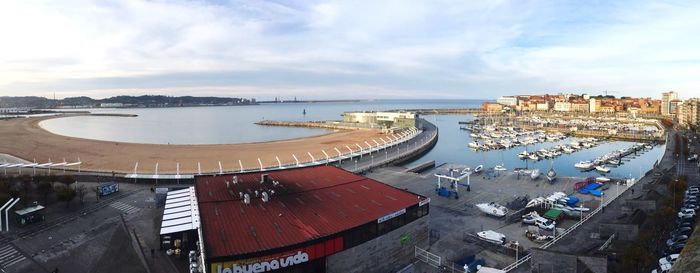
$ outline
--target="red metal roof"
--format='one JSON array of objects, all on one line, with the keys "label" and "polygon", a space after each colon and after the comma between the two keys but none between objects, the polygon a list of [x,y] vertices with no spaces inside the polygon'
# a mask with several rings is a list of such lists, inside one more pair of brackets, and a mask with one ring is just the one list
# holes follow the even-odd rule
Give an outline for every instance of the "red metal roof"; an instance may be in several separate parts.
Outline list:
[{"label": "red metal roof", "polygon": [[[243,174],[237,174],[238,184],[232,183],[234,175],[212,176],[197,176],[196,181],[196,190],[205,243],[208,257],[219,257],[239,255],[288,246],[335,234],[375,220],[383,216],[418,203],[425,198],[352,173],[332,166],[318,166],[305,168]],[[263,202],[260,197],[255,197],[255,190],[270,192],[274,190],[268,202]],[[250,194],[251,203],[246,205],[240,197],[241,192]],[[269,174],[270,182],[260,184],[262,173]],[[272,180],[280,181],[280,185],[274,186]],[[229,181],[229,189],[224,181]]]}]

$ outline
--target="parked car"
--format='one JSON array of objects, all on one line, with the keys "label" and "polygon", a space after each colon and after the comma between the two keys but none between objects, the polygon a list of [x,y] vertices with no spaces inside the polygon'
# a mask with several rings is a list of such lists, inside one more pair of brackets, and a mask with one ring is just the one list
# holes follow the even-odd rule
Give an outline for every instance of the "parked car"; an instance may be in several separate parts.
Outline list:
[{"label": "parked car", "polygon": [[672,267],[672,265],[670,264],[665,264],[656,269],[652,270],[652,273],[668,273]]},{"label": "parked car", "polygon": [[695,218],[677,218],[675,223],[676,227],[689,226],[694,226],[695,222]]},{"label": "parked car", "polygon": [[696,214],[695,215],[695,211],[696,210],[692,209],[685,208],[678,212],[678,217],[681,218],[694,218]]},{"label": "parked car", "polygon": [[678,223],[676,224],[676,228],[688,227],[692,230],[694,230],[694,223],[688,222],[684,222],[686,223]]},{"label": "parked car", "polygon": [[692,204],[684,204],[684,207],[683,205],[682,210],[685,209],[694,210],[692,211],[697,211],[699,207],[698,205]]},{"label": "parked car", "polygon": [[693,231],[692,228],[688,227],[680,227],[671,231],[670,234],[671,237],[679,235],[684,235],[689,236],[691,235]]},{"label": "parked car", "polygon": [[535,220],[535,225],[540,228],[546,230],[553,230],[555,227],[555,222],[551,220],[541,217]]},{"label": "parked car", "polygon": [[674,244],[668,247],[664,253],[664,255],[678,254],[682,251],[685,246],[685,244],[683,243],[676,243],[678,244]]},{"label": "parked car", "polygon": [[688,236],[683,235],[679,235],[671,238],[667,240],[666,244],[668,245],[666,246],[670,246],[674,244],[680,243],[684,243],[688,240]]},{"label": "parked car", "polygon": [[659,266],[661,266],[664,264],[671,264],[675,263],[679,256],[679,254],[672,254],[663,257],[659,259]]}]

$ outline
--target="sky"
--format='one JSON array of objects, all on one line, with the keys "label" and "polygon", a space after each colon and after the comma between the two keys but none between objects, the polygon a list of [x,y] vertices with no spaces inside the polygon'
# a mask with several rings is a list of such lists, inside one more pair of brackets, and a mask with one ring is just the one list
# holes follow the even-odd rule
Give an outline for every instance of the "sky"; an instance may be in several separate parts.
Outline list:
[{"label": "sky", "polygon": [[298,97],[304,99],[491,99],[502,95],[556,93],[561,92],[653,97],[659,98],[662,91],[675,90],[683,97],[700,97],[700,2],[630,1],[465,1],[461,0],[401,1],[301,1],[289,0],[267,1],[226,1],[46,0],[2,0],[0,4],[0,95],[57,97],[86,96],[101,98],[117,95],[139,95],[148,94],[241,97],[264,99]]}]

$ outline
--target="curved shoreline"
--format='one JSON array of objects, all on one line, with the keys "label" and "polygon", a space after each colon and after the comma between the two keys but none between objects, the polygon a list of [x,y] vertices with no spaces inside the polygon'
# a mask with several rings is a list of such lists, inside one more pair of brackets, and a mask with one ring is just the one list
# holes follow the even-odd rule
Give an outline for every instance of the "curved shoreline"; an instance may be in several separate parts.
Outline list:
[{"label": "curved shoreline", "polygon": [[316,159],[324,157],[323,150],[330,154],[337,154],[334,148],[342,149],[342,153],[347,152],[346,144],[354,151],[359,150],[355,144],[385,136],[378,130],[341,131],[315,136],[266,142],[231,144],[189,144],[177,145],[130,143],[79,138],[55,134],[41,127],[38,122],[54,117],[42,117],[40,118],[25,118],[0,121],[0,153],[6,153],[20,158],[45,162],[50,158],[55,162],[61,162],[65,157],[69,162],[76,161],[79,156],[83,163],[80,169],[96,171],[113,171],[127,173],[133,172],[137,161],[139,165],[139,171],[147,170],[152,173],[158,163],[158,173],[175,173],[177,164],[180,163],[180,173],[194,173],[198,171],[197,163],[201,163],[202,171],[219,171],[219,160],[224,170],[239,170],[239,159],[246,169],[259,168],[258,157],[264,166],[278,165],[276,157],[284,164],[296,162],[292,153],[301,161],[310,161],[309,152]]},{"label": "curved shoreline", "polygon": [[[50,134],[62,137],[70,138],[78,140],[83,140],[98,141],[110,143],[135,144],[144,145],[153,145],[176,146],[192,146],[215,145],[227,145],[250,144],[258,144],[294,140],[299,140],[316,137],[323,136],[345,131],[352,131],[339,129],[336,130],[326,129],[326,131],[331,131],[321,134],[303,137],[297,137],[284,139],[264,141],[259,141],[235,143],[228,143],[196,144],[170,144],[154,143],[132,142],[117,141],[97,139],[80,137],[65,135],[53,132],[43,127],[40,123],[47,120],[64,118],[86,116],[104,116],[106,115],[84,114],[73,114],[69,115],[64,115],[45,117],[37,118],[35,124],[33,124],[36,128],[44,131]],[[130,117],[132,116],[119,115],[115,115],[119,117]]]}]

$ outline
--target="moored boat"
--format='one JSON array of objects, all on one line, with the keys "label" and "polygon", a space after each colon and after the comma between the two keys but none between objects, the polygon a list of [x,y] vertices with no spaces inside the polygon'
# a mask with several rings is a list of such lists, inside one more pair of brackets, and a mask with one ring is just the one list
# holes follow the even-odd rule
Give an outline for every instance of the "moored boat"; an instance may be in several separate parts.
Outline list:
[{"label": "moored boat", "polygon": [[481,211],[487,214],[498,217],[502,217],[506,215],[508,213],[508,209],[505,207],[494,202],[489,202],[491,203],[484,203],[476,204],[475,206]]}]

